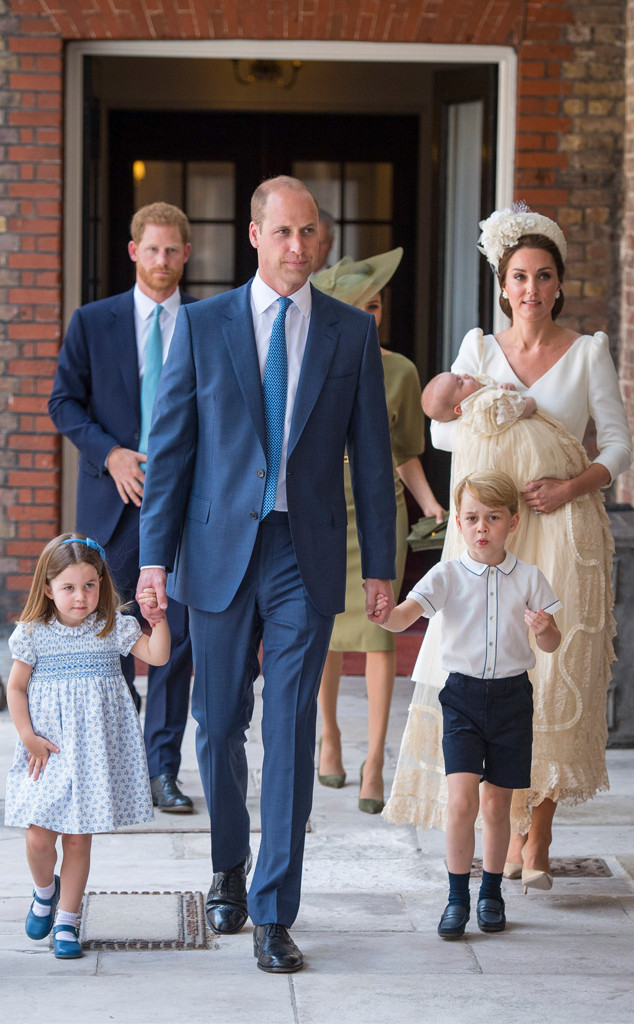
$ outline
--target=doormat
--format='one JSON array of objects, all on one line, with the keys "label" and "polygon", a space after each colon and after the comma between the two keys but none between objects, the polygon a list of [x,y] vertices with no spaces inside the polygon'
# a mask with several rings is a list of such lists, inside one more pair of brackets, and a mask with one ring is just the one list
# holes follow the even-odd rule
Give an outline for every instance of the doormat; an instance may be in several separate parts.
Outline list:
[{"label": "doormat", "polygon": [[89,950],[193,950],[208,948],[208,935],[204,910],[205,898],[201,892],[88,892],[83,900],[79,933],[79,940],[83,948]]},{"label": "doormat", "polygon": [[[572,858],[550,858],[552,877],[587,877],[591,878],[598,877],[612,877],[612,873],[605,861],[600,857]],[[481,875],[482,869],[482,861],[478,859],[473,861],[472,872],[474,876]]]}]

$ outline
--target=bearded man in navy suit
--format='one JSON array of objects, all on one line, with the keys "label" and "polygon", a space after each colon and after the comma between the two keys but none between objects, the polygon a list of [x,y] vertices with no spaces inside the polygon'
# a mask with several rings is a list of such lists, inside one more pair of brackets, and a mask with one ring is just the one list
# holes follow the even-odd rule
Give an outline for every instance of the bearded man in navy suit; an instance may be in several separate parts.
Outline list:
[{"label": "bearded man in navy suit", "polygon": [[[288,932],[298,912],[306,824],[312,804],[317,692],[335,615],[345,607],[346,513],[343,471],[346,447],[351,467],[369,617],[381,623],[387,613],[375,613],[376,596],[383,595],[391,609],[395,554],[395,505],[389,433],[380,349],[373,317],[316,291],[309,282],[318,254],[318,208],[313,196],[301,180],[284,176],[261,183],[252,198],[249,238],[258,256],[258,273],[245,286],[180,309],[172,348],[162,376],[155,404],[141,520],[141,571],[137,592],[154,587],[160,611],[168,606],[165,588],[169,572],[169,596],[189,606],[195,667],[192,712],[197,721],[197,755],[210,815],[213,879],[206,903],[208,923],[218,934],[240,931],[249,914],[254,924],[254,952],[260,970],[291,973],[303,965],[303,956]],[[263,653],[261,843],[248,898],[245,881],[251,862],[247,792],[246,732],[251,718],[260,642]],[[267,458],[266,365],[274,320],[285,327],[287,378],[283,440],[279,465]]]},{"label": "bearded man in navy suit", "polygon": [[[178,309],[195,299],[181,292],[178,285],[190,252],[190,225],[184,212],[168,203],[155,203],[139,209],[132,220],[128,253],[136,268],[136,284],[130,291],[80,307],[73,315],[61,350],[48,411],[57,428],[79,448],[76,529],[98,540],[105,549],[109,570],[124,601],[133,600],[139,565],[139,517],[145,477],[146,448],[141,437],[142,413],[141,393],[148,343],[154,317],[158,317],[159,339],[164,360],[170,348]],[[187,719],[192,666],[187,606],[172,601],[167,616],[172,636],[171,657],[165,666],[149,668],[144,735],[154,804],[167,813],[191,813],[194,804],[177,786],[181,743]],[[134,685],[134,657],[122,658],[123,671],[138,709],[141,701]]]}]

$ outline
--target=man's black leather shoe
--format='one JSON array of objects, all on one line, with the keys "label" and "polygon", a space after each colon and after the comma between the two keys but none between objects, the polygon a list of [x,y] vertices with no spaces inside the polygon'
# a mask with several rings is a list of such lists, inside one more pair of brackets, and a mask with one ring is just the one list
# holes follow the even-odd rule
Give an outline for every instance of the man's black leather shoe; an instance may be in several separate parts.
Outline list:
[{"label": "man's black leather shoe", "polygon": [[492,897],[486,897],[478,900],[477,905],[477,923],[481,931],[486,932],[499,932],[504,930],[506,924],[504,899]]},{"label": "man's black leather shoe", "polygon": [[215,932],[221,934],[232,934],[241,930],[245,923],[248,915],[247,904],[246,877],[251,867],[252,856],[250,851],[245,860],[231,869],[214,873],[211,886],[206,899],[205,912],[210,928]]},{"label": "man's black leather shoe", "polygon": [[465,928],[470,916],[470,909],[459,904],[449,903],[443,913],[437,929],[439,935],[444,939],[455,939],[460,938],[464,934]]},{"label": "man's black leather shoe", "polygon": [[193,803],[191,798],[182,793],[177,784],[176,777],[169,774],[162,774],[150,780],[153,805],[164,812],[188,814],[193,812]]},{"label": "man's black leather shoe", "polygon": [[304,962],[302,953],[293,941],[286,927],[275,922],[263,925],[254,926],[254,954],[257,958],[257,965],[260,970],[270,973],[291,973],[301,969]]}]

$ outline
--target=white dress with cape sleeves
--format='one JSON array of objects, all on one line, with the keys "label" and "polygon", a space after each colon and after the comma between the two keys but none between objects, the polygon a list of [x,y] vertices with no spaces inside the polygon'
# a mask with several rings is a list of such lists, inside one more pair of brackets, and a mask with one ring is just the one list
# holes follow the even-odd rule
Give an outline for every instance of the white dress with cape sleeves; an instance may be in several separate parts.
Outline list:
[{"label": "white dress with cape sleeves", "polygon": [[[608,787],[605,754],[607,731],[605,708],[613,650],[613,599],[610,575],[613,543],[600,490],[563,505],[550,515],[536,516],[522,502],[518,529],[509,537],[508,549],[525,561],[539,565],[564,607],[555,615],[563,640],[555,655],[536,651],[537,664],[531,672],[535,706],[531,789],[513,793],[512,830],[526,833],[530,825],[530,808],[546,798],[575,804]],[[474,395],[462,420],[438,425],[443,447],[453,447],[452,486],[468,472],[493,467],[507,471],[522,491],[528,481],[545,475],[571,479],[590,464],[580,442],[591,414],[595,420],[601,461],[614,476],[631,461],[629,432],[605,335],[581,336],[551,369],[528,390],[514,374],[495,338],[474,330],[467,335],[452,369],[515,384],[520,394],[534,396],[540,412],[527,419],[513,419],[513,413],[500,415],[496,410],[505,399],[500,389],[489,388]],[[391,795],[383,814],[389,822],[441,828],[445,827],[447,792],[442,755],[442,717],[437,695],[446,678],[439,661],[440,615],[430,620],[413,675],[416,683]],[[455,558],[464,546],[451,512],[442,558]]]}]

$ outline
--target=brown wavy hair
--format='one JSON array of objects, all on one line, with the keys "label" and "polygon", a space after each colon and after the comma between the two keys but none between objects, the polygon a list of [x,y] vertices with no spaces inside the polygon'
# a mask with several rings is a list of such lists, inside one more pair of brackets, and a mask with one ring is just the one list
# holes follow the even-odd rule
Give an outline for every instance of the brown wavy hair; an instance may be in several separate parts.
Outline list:
[{"label": "brown wavy hair", "polygon": [[[47,623],[57,614],[53,600],[46,593],[46,587],[68,567],[82,563],[88,564],[94,567],[100,578],[99,600],[96,611],[99,617],[105,620],[103,628],[97,635],[101,638],[107,636],[113,631],[115,623],[115,612],[121,606],[121,602],[104,562],[97,550],[83,543],[87,538],[82,534],[75,532],[62,534],[50,541],[43,550],[38,561],[25,607],[19,620],[24,623],[35,622]],[[63,543],[70,540],[77,543]]]}]

